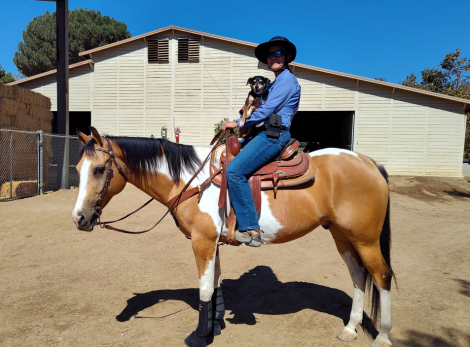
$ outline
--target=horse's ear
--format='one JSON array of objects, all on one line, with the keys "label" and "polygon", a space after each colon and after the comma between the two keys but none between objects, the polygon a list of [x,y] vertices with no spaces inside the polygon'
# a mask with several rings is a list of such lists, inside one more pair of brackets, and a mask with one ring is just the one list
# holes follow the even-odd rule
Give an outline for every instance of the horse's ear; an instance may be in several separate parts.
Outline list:
[{"label": "horse's ear", "polygon": [[101,136],[98,132],[95,127],[90,126],[89,129],[90,127],[91,134],[94,140],[102,147],[103,147],[103,142]]},{"label": "horse's ear", "polygon": [[77,126],[76,131],[76,133],[78,137],[80,142],[84,145],[90,140],[90,137],[81,132]]}]

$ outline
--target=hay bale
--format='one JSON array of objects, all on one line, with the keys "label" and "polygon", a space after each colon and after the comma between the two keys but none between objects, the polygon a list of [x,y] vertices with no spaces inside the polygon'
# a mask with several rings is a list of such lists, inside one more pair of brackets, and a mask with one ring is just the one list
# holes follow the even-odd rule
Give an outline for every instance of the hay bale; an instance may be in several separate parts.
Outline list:
[{"label": "hay bale", "polygon": [[0,99],[4,98],[5,99],[16,99],[18,95],[18,89],[16,86],[12,86],[0,85]]},{"label": "hay bale", "polygon": [[[29,196],[36,195],[38,190],[37,187],[37,180],[31,180],[29,181],[12,181],[12,197],[16,197]],[[0,191],[0,198],[10,198],[10,182],[6,182],[2,184]]]}]

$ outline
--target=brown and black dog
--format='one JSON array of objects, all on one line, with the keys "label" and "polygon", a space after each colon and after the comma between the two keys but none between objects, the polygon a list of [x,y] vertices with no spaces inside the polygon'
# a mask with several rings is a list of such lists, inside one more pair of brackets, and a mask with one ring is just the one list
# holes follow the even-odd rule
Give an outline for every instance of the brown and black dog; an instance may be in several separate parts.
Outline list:
[{"label": "brown and black dog", "polygon": [[[258,101],[262,103],[266,101],[269,94],[268,87],[271,81],[269,79],[262,76],[255,76],[247,80],[247,85],[250,85],[251,91],[250,91],[243,107],[242,108],[242,118],[240,122],[240,126],[243,126],[248,118],[250,118],[253,111],[257,109],[257,108],[254,104]],[[244,131],[244,129],[240,129],[241,133],[247,135],[247,131]]]}]

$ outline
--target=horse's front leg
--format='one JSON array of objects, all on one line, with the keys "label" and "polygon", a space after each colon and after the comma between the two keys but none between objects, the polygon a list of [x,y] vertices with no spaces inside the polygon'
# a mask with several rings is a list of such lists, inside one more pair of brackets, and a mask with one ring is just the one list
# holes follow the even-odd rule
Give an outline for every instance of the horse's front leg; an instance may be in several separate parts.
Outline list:
[{"label": "horse's front leg", "polygon": [[[199,276],[199,320],[197,329],[188,336],[184,342],[187,347],[207,347],[206,338],[213,330],[214,310],[212,296],[213,298],[215,280],[217,251],[217,245],[218,237],[210,238],[203,236],[196,235],[192,237],[192,245],[196,260]],[[217,279],[219,283],[220,274]]]},{"label": "horse's front leg", "polygon": [[225,314],[225,309],[224,302],[221,285],[221,272],[219,252],[219,248],[217,246],[216,255],[215,267],[214,282],[214,293],[212,297],[213,319],[213,326],[214,336],[217,336],[221,334],[221,330],[226,326],[223,319]]}]

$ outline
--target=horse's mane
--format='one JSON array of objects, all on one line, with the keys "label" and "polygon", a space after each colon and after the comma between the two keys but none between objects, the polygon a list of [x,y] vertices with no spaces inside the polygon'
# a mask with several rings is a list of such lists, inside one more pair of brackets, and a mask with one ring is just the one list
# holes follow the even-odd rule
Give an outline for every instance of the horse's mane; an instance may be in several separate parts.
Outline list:
[{"label": "horse's mane", "polygon": [[[157,138],[125,137],[105,136],[119,146],[123,153],[126,164],[130,171],[133,178],[139,181],[142,180],[146,183],[147,174],[150,173],[152,168],[158,168],[162,163],[162,157],[164,156],[166,160],[171,178],[177,185],[180,181],[183,170],[187,170],[191,173],[194,173],[200,164],[200,160],[195,153],[194,147],[187,145],[177,144],[164,139]],[[94,145],[98,143],[92,138],[79,153],[78,162],[84,155],[91,156],[96,156]]]}]

